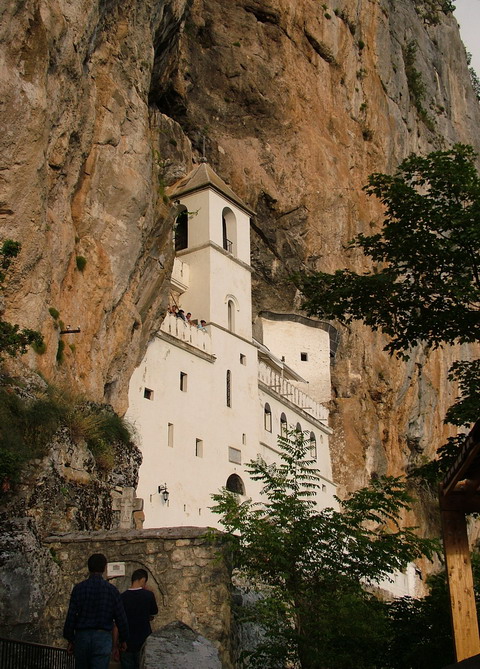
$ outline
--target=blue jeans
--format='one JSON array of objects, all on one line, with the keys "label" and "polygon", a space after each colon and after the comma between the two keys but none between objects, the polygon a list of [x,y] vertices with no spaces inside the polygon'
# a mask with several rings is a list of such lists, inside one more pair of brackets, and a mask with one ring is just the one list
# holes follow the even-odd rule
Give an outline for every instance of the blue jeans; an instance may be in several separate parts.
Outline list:
[{"label": "blue jeans", "polygon": [[108,669],[112,650],[112,632],[101,630],[77,630],[75,634],[74,649],[75,665],[75,669]]}]

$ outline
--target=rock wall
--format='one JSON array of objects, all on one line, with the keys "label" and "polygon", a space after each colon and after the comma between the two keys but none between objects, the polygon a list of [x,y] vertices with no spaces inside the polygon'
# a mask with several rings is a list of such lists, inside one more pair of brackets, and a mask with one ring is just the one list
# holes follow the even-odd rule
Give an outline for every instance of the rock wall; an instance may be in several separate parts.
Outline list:
[{"label": "rock wall", "polygon": [[[381,207],[361,190],[372,171],[389,171],[412,151],[423,153],[462,141],[479,148],[480,108],[471,88],[464,51],[453,16],[439,13],[437,25],[426,22],[415,10],[423,3],[351,0],[324,3],[242,0],[233,6],[209,0],[197,0],[192,6],[180,44],[180,68],[168,91],[159,101],[160,108],[180,123],[198,147],[201,134],[206,136],[207,154],[217,169],[258,213],[252,222],[255,308],[288,311],[300,307],[300,300],[287,276],[302,267],[327,271],[346,266],[361,272],[368,267],[358,252],[345,250],[348,242],[358,232],[372,233],[381,223]],[[371,472],[398,474],[436,449],[448,433],[442,423],[443,412],[456,396],[446,380],[446,369],[459,350],[436,353],[427,360],[422,350],[415,351],[407,364],[393,360],[382,352],[385,340],[357,324],[340,330],[341,341],[333,368],[333,444],[334,476],[345,490],[364,484]],[[415,67],[424,85],[423,115],[419,114],[407,79],[407,50],[416,44]]]},{"label": "rock wall", "polygon": [[[125,409],[126,388],[140,351],[160,321],[166,298],[164,280],[172,265],[171,221],[160,192],[159,165],[154,151],[164,124],[175,135],[175,124],[159,118],[158,112],[149,105],[149,93],[155,56],[173,49],[186,2],[86,0],[76,4],[65,1],[14,0],[1,6],[0,46],[1,50],[0,87],[3,104],[0,121],[2,176],[0,204],[0,236],[21,240],[22,250],[6,292],[5,319],[42,330],[48,348],[43,357],[30,353],[28,363],[38,367],[48,379],[88,394],[92,399],[109,401],[119,410]],[[183,159],[190,163],[189,142],[182,135],[177,143]],[[62,337],[67,345],[63,365],[56,361],[58,344]],[[81,330],[80,334],[60,335],[67,325]],[[57,319],[49,314],[51,307],[60,313]]]},{"label": "rock wall", "polygon": [[137,568],[145,568],[149,574],[148,584],[155,594],[159,611],[151,625],[154,632],[174,621],[181,621],[213,643],[218,648],[224,669],[231,669],[230,650],[231,607],[230,600],[230,576],[225,562],[219,558],[219,546],[205,539],[205,528],[193,528],[184,527],[138,531],[134,530],[113,532],[71,533],[66,535],[49,537],[45,542],[52,556],[52,566],[51,575],[55,585],[41,618],[36,627],[37,638],[54,645],[64,645],[62,631],[72,585],[87,578],[86,562],[92,553],[103,552],[110,562],[121,562],[125,564],[126,577],[114,579],[114,583],[122,592],[130,586],[130,574]]},{"label": "rock wall", "polygon": [[[300,299],[288,278],[291,271],[303,267],[328,270],[347,265],[359,271],[367,267],[363,258],[344,246],[357,232],[379,229],[382,209],[361,190],[370,172],[390,170],[411,151],[425,152],[461,141],[479,147],[480,109],[471,86],[466,59],[454,17],[440,11],[435,18],[423,15],[421,0],[296,0],[237,0],[233,4],[215,0],[88,0],[12,0],[2,6],[0,35],[1,153],[0,236],[21,239],[23,248],[5,291],[5,319],[42,330],[48,346],[43,357],[30,352],[23,360],[50,379],[112,403],[117,410],[125,410],[128,379],[164,313],[172,258],[171,232],[174,214],[163,189],[186,171],[204,149],[214,168],[258,214],[252,222],[255,310],[299,311]],[[382,352],[383,338],[356,325],[343,330],[334,368],[333,449],[336,479],[348,490],[364,483],[371,471],[399,473],[421,456],[429,456],[447,433],[440,420],[454,393],[446,382],[446,367],[459,351],[439,352],[428,361],[419,349],[407,365],[390,359]],[[408,77],[407,54],[414,44],[414,66],[425,88],[420,110]],[[68,344],[62,365],[55,360],[60,338]],[[80,334],[61,336],[62,325],[80,326]],[[51,306],[59,311],[58,319],[49,314]]]}]

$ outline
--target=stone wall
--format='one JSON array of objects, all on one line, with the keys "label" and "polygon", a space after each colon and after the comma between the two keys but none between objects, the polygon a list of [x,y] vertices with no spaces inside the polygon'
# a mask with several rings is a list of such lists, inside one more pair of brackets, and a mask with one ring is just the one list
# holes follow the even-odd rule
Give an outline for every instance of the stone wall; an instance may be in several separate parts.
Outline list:
[{"label": "stone wall", "polygon": [[105,554],[109,562],[125,562],[125,577],[116,578],[112,581],[122,592],[129,586],[131,573],[138,568],[145,568],[149,574],[149,584],[155,594],[160,611],[152,623],[153,632],[173,621],[181,621],[214,643],[217,648],[224,668],[231,669],[230,648],[231,614],[230,574],[224,560],[219,557],[219,547],[205,538],[206,528],[183,527],[143,530],[122,530],[106,532],[78,532],[46,538],[45,543],[59,568],[55,592],[49,600],[39,625],[39,634],[44,642],[55,645],[64,645],[62,630],[71,590],[74,584],[88,577],[87,560],[92,553],[101,552]]}]

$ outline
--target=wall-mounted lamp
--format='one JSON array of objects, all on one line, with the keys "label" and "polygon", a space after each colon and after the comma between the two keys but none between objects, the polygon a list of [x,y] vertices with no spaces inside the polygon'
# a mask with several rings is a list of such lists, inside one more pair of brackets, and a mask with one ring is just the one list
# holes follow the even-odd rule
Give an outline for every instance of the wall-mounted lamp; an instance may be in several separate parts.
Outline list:
[{"label": "wall-mounted lamp", "polygon": [[165,483],[163,486],[161,485],[158,486],[158,493],[162,495],[165,503],[168,502],[169,496],[169,492]]}]

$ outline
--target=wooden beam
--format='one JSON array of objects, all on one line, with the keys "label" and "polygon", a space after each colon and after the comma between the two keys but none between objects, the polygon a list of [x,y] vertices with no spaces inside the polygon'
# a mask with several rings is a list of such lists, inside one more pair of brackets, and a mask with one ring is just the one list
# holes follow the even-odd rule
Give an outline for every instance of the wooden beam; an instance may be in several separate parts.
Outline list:
[{"label": "wooden beam", "polygon": [[450,597],[453,633],[457,663],[480,652],[480,643],[476,607],[474,593],[472,572],[465,514],[461,511],[441,509],[443,539]]},{"label": "wooden beam", "polygon": [[477,512],[480,512],[480,494],[476,491],[470,493],[468,490],[464,491],[457,488],[454,492],[447,495],[440,494],[440,506],[441,510],[452,511],[460,511],[466,514]]}]

